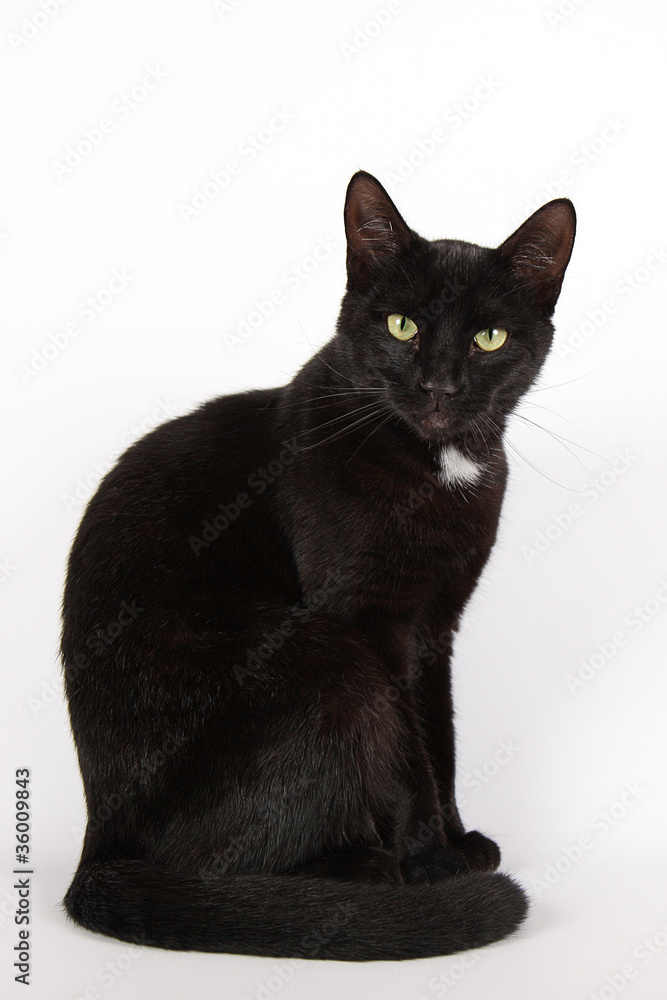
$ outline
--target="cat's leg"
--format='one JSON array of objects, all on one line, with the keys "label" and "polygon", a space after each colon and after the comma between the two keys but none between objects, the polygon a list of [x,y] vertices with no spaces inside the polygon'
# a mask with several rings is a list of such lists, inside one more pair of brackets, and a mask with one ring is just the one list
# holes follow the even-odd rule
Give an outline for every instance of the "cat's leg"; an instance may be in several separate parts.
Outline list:
[{"label": "cat's leg", "polygon": [[428,657],[429,662],[421,661],[415,681],[415,702],[424,735],[426,747],[438,787],[442,819],[447,843],[447,852],[441,861],[449,871],[495,870],[500,862],[500,852],[496,843],[478,831],[465,831],[456,802],[455,789],[456,763],[454,717],[451,687],[451,634],[447,637],[440,636],[437,646],[437,655]]},{"label": "cat's leg", "polygon": [[399,618],[366,613],[358,622],[389,672],[383,699],[401,718],[409,736],[405,767],[411,794],[401,800],[401,807],[395,816],[393,831],[393,849],[400,862],[406,882],[435,881],[469,869],[494,869],[499,863],[498,849],[492,841],[475,831],[466,833],[457,809],[454,792],[454,735],[448,661],[438,664],[425,674],[426,684],[422,684],[422,670],[415,670],[409,650],[409,631]]}]

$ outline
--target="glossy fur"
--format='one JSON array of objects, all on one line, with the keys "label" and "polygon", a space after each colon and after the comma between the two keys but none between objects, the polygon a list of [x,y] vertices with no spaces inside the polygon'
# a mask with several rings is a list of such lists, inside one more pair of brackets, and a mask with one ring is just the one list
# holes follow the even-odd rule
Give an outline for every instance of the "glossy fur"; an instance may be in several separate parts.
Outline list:
[{"label": "glossy fur", "polygon": [[[65,591],[62,651],[71,719],[90,817],[80,864],[64,903],[70,916],[84,927],[126,940],[167,948],[350,960],[401,959],[443,954],[491,942],[511,932],[526,915],[526,897],[509,876],[493,873],[501,858],[495,842],[462,826],[454,794],[455,755],[449,664],[453,635],[495,540],[507,474],[502,435],[507,417],[539,372],[552,340],[552,314],[574,238],[574,210],[566,199],[549,203],[496,250],[452,240],[426,241],[409,229],[378,182],[363,171],[352,179],[347,194],[348,284],[334,338],[283,388],[220,397],[148,434],[125,453],[89,503],[73,546]],[[507,327],[510,340],[493,354],[474,348],[473,336],[484,327]],[[414,342],[398,342],[387,330],[386,315],[406,314],[420,329]]]}]

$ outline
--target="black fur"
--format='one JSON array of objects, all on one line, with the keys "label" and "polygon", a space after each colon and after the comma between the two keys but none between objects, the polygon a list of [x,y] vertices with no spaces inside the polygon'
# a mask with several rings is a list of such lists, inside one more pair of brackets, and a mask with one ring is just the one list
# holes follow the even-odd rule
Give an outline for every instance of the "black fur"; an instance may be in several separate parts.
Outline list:
[{"label": "black fur", "polygon": [[[444,954],[494,941],[513,931],[526,914],[525,894],[508,876],[492,873],[501,859],[494,841],[464,829],[456,806],[454,740],[449,664],[453,634],[494,543],[507,475],[502,439],[506,418],[539,373],[553,336],[551,318],[574,237],[574,209],[562,198],[541,209],[496,250],[448,239],[428,242],[408,228],[379,182],[362,171],[349,184],[345,213],[349,280],[335,335],[285,387],[219,398],[153,431],[126,451],[89,503],[71,552],[63,606],[62,652],[71,720],[86,793],[88,824],[79,867],[65,900],[68,913],[84,927],[122,939],[166,948],[350,960],[401,959]],[[444,478],[439,455],[444,446],[480,470],[476,482]],[[387,329],[387,313],[410,316],[419,329],[413,342],[397,341]],[[510,337],[499,351],[482,352],[472,339],[486,327],[506,327]]]}]

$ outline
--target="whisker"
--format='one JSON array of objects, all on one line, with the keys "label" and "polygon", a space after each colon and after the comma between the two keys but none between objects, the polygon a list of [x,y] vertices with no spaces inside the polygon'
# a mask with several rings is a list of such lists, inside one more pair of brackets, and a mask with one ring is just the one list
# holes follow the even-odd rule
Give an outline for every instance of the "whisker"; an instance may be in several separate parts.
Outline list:
[{"label": "whisker", "polygon": [[539,408],[551,413],[555,416],[569,424],[574,430],[579,431],[579,428],[571,421],[557,411],[538,403],[531,401],[522,400],[521,406],[526,406]]},{"label": "whisker", "polygon": [[[383,393],[384,389],[347,389],[336,392],[313,397],[302,401],[300,405],[293,409],[307,409],[311,408],[311,404],[320,400],[333,399],[353,395],[356,393],[367,393],[376,394]],[[312,407],[313,409],[324,408],[332,404],[324,403],[317,407]]]},{"label": "whisker", "polygon": [[579,448],[599,459],[605,461],[604,457],[593,451],[563,436],[549,428],[547,428],[519,413],[515,414],[515,416],[527,423],[543,431],[551,436],[569,452],[582,466],[590,476],[590,471],[581,460],[566,444],[570,444],[574,447]]},{"label": "whisker", "polygon": [[549,386],[540,386],[536,388],[532,388],[525,394],[527,395],[552,389],[556,389],[572,384],[590,376],[591,375],[596,373],[607,365],[600,365],[599,367],[585,374],[558,384]]},{"label": "whisker", "polygon": [[303,435],[312,433],[330,425],[341,421],[353,416],[358,413],[371,408],[377,408],[377,402],[371,402],[355,408],[350,411],[346,411],[330,420],[299,432],[295,437],[302,437]]},{"label": "whisker", "polygon": [[367,436],[347,460],[346,465],[366,443],[372,435],[389,421],[393,415],[392,411],[389,410],[388,414],[383,421],[380,422]]},{"label": "whisker", "polygon": [[349,433],[357,427],[366,423],[377,416],[380,411],[375,411],[371,413],[367,413],[352,424],[342,428],[338,428],[333,434],[326,438],[309,446],[301,447],[299,451],[307,451],[324,444],[339,437],[344,436]]},{"label": "whisker", "polygon": [[290,381],[294,376],[294,372],[290,373],[286,372],[267,362],[264,362],[265,366],[270,368],[279,373],[285,376]]},{"label": "whisker", "polygon": [[[330,402],[325,403],[321,403],[313,405],[311,404],[301,407],[296,407],[293,409],[298,410],[312,411],[316,412],[320,410],[326,411],[330,409],[334,404]],[[372,401],[377,403],[381,400],[377,397]]]},{"label": "whisker", "polygon": [[[506,433],[504,439],[507,445],[511,448],[513,452],[535,471],[549,481],[563,489],[573,492],[580,493],[579,489],[567,486],[559,482],[551,477],[527,458],[510,439]],[[498,431],[499,429],[495,423],[489,415],[484,415],[487,419],[491,420]]]},{"label": "whisker", "polygon": [[[335,374],[344,379],[354,384],[352,380],[347,376],[335,370],[324,357],[320,353],[319,360],[323,362]],[[306,340],[308,340],[308,338],[302,323],[300,319],[297,316],[297,321]],[[312,347],[312,343],[310,346]]]},{"label": "whisker", "polygon": [[508,437],[505,438],[508,445],[515,453],[519,457],[538,473],[549,481],[558,486],[571,492],[580,492],[579,490],[561,483],[554,479],[533,463],[518,449]]}]

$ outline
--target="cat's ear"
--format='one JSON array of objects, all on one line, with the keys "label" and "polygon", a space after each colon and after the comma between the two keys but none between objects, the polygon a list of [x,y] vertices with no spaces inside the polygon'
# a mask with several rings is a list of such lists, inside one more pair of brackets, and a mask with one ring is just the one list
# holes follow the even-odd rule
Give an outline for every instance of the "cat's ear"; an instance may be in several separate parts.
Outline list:
[{"label": "cat's ear", "polygon": [[347,190],[344,213],[345,228],[347,241],[347,259],[348,275],[353,279],[364,279],[375,266],[407,249],[412,243],[414,236],[383,187],[373,176],[360,170],[352,177]]},{"label": "cat's ear", "polygon": [[559,295],[565,270],[571,255],[576,229],[576,216],[573,204],[566,198],[554,200],[541,207],[501,244],[499,250],[505,258],[509,260],[518,278],[532,287],[540,303],[552,312]]}]

